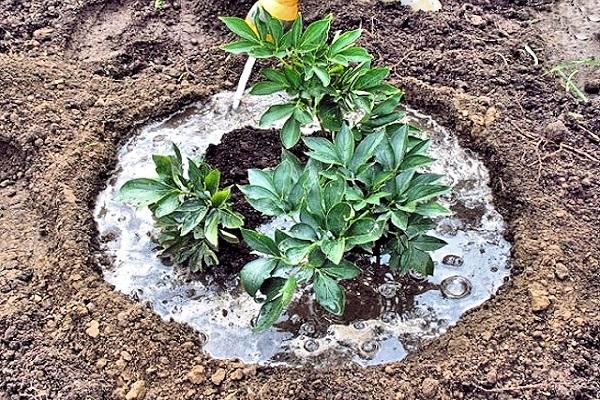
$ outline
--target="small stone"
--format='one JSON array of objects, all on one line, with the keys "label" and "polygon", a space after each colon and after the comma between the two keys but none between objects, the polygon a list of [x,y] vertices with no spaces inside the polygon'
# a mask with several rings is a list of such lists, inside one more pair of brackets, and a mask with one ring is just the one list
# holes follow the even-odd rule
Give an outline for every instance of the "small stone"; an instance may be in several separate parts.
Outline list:
[{"label": "small stone", "polygon": [[49,39],[52,35],[54,32],[56,30],[50,27],[46,27],[44,28],[38,29],[33,32],[33,37],[38,40],[42,40]]},{"label": "small stone", "polygon": [[547,310],[551,303],[548,294],[547,290],[541,284],[537,283],[533,283],[528,289],[530,298],[532,311],[539,312]]},{"label": "small stone", "polygon": [[563,281],[567,279],[569,275],[569,271],[567,267],[563,264],[562,263],[558,263],[555,267],[555,272],[554,270],[555,275],[559,280]]},{"label": "small stone", "polygon": [[212,383],[216,385],[220,385],[224,380],[226,375],[226,370],[222,368],[218,368],[215,373],[212,374],[211,379]]},{"label": "small stone", "polygon": [[394,368],[388,365],[388,366],[385,367],[384,372],[389,375],[393,375],[394,373]]},{"label": "small stone", "polygon": [[97,360],[96,364],[96,368],[98,369],[102,369],[107,365],[108,361],[108,360],[104,358],[101,358]]},{"label": "small stone", "polygon": [[560,120],[557,120],[547,124],[544,130],[544,133],[547,139],[554,142],[560,142],[564,140],[567,136],[569,132],[568,128],[565,126],[564,122]]},{"label": "small stone", "polygon": [[187,379],[193,384],[199,384],[203,382],[205,378],[205,369],[202,365],[198,365],[196,366],[195,366],[189,371],[187,375]]},{"label": "small stone", "polygon": [[237,369],[235,370],[229,374],[229,379],[236,381],[242,380],[244,378],[244,374],[242,370],[243,369]]},{"label": "small stone", "polygon": [[482,17],[478,15],[473,15],[470,17],[470,21],[472,25],[476,26],[480,26],[486,23],[486,20]]},{"label": "small stone", "polygon": [[588,19],[592,22],[600,22],[600,15],[592,14],[590,15],[588,15]]},{"label": "small stone", "polygon": [[145,381],[143,380],[138,380],[132,385],[129,391],[126,395],[126,400],[141,399],[144,397],[145,393]]},{"label": "small stone", "polygon": [[486,380],[491,384],[496,384],[498,378],[496,369],[492,368],[486,375]]},{"label": "small stone", "polygon": [[121,356],[125,361],[129,361],[128,362],[132,360],[132,356],[129,352],[125,351],[123,351],[121,352]]},{"label": "small stone", "polygon": [[584,90],[589,94],[596,94],[600,93],[600,79],[593,79],[584,83]]},{"label": "small stone", "polygon": [[430,399],[435,397],[438,391],[438,387],[439,385],[438,381],[432,378],[427,378],[423,380],[421,387],[421,391],[424,397]]},{"label": "small stone", "polygon": [[99,323],[97,320],[93,320],[89,323],[88,327],[85,332],[91,337],[94,338],[98,337],[100,332],[99,329]]}]

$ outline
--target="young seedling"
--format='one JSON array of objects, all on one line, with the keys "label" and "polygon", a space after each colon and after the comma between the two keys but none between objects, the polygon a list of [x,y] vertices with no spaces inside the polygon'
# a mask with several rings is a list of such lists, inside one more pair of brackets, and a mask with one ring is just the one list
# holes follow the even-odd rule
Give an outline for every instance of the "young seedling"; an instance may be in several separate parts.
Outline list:
[{"label": "young seedling", "polygon": [[580,89],[576,81],[576,78],[579,73],[582,66],[600,66],[600,59],[592,57],[586,59],[570,61],[566,61],[557,65],[546,72],[543,76],[550,75],[554,75],[560,79],[567,93],[571,93],[579,100],[585,103],[588,102],[588,98],[585,94],[582,89]]},{"label": "young seedling", "polygon": [[217,265],[219,261],[217,255],[220,239],[233,243],[239,243],[238,238],[229,230],[237,230],[243,226],[243,217],[232,209],[229,199],[231,187],[220,189],[220,171],[211,168],[205,162],[188,159],[186,171],[180,150],[173,144],[174,156],[152,155],[157,175],[155,179],[143,178],[130,180],[121,187],[119,196],[120,200],[140,207],[148,206],[152,212],[156,225],[160,232],[157,238],[162,254],[172,259],[175,264],[187,264],[193,272],[200,272],[207,266]]}]

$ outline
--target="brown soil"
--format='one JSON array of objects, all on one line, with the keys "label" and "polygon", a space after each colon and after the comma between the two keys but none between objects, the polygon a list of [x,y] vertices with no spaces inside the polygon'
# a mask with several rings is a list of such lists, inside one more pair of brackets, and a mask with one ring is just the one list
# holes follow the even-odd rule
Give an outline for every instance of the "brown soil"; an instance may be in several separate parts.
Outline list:
[{"label": "brown soil", "polygon": [[[150,1],[40,0],[29,2],[11,0],[0,3],[0,370],[0,399],[96,399],[125,398],[168,399],[198,398],[389,399],[439,398],[520,399],[600,399],[600,280],[600,185],[597,178],[600,174],[600,102],[597,95],[586,105],[575,102],[544,70],[563,57],[562,48],[545,43],[551,24],[536,22],[557,17],[552,1],[471,1],[443,0],[443,12],[418,15],[395,3],[306,0],[302,3],[308,20],[333,10],[338,28],[362,25],[367,31],[364,41],[382,62],[393,66],[393,77],[407,92],[407,104],[430,114],[458,133],[464,145],[479,153],[492,173],[497,202],[508,221],[513,243],[514,279],[493,299],[464,317],[456,327],[401,363],[365,369],[352,366],[323,370],[275,367],[247,368],[236,362],[210,359],[202,350],[202,341],[193,329],[157,318],[149,309],[114,291],[103,280],[94,258],[95,229],[90,209],[114,162],[117,146],[145,121],[165,115],[190,102],[231,86],[244,61],[221,53],[216,46],[227,38],[215,16],[245,13],[251,1],[197,0],[170,2],[166,11],[154,12]],[[541,64],[535,65],[523,49],[525,43],[535,50]],[[597,33],[588,43],[599,46]]]}]

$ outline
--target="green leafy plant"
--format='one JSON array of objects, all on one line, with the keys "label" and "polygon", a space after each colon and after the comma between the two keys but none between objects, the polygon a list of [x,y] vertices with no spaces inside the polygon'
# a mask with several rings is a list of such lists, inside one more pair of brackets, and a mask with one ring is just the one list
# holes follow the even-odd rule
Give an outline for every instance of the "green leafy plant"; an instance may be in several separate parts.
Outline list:
[{"label": "green leafy plant", "polygon": [[223,46],[224,50],[237,54],[245,54],[258,58],[270,58],[276,61],[276,67],[263,69],[262,74],[266,80],[257,83],[250,91],[256,95],[267,95],[284,90],[291,98],[288,102],[271,106],[260,119],[261,126],[268,127],[280,120],[286,120],[280,133],[283,146],[290,149],[300,140],[300,127],[317,120],[323,130],[332,133],[340,129],[343,121],[349,116],[373,127],[398,120],[404,116],[395,110],[401,98],[401,91],[385,81],[389,73],[388,67],[371,67],[372,57],[365,48],[355,45],[362,33],[361,29],[336,34],[329,40],[332,16],[313,22],[304,30],[301,15],[286,32],[281,22],[274,18],[261,8],[254,18],[255,30],[242,18],[230,17],[221,18],[228,27],[241,38]]},{"label": "green leafy plant", "polygon": [[157,239],[162,255],[171,258],[175,264],[187,264],[193,272],[202,271],[204,267],[218,264],[217,253],[220,239],[233,243],[239,243],[238,238],[229,230],[236,230],[242,227],[244,222],[242,215],[233,210],[229,201],[231,188],[220,189],[220,172],[212,168],[203,161],[188,160],[186,169],[178,147],[173,145],[174,155],[152,155],[157,175],[155,179],[141,178],[128,181],[120,188],[119,200],[141,207],[149,206],[160,234]]},{"label": "green leafy plant", "polygon": [[166,0],[154,0],[154,6],[155,10],[162,10],[160,9],[164,8]]},{"label": "green leafy plant", "polygon": [[577,83],[576,78],[582,67],[589,66],[595,67],[600,66],[600,59],[592,57],[580,60],[566,61],[559,64],[547,71],[544,75],[553,75],[561,80],[566,92],[574,95],[579,100],[585,103],[588,102],[588,98],[585,94],[582,89],[580,89]]},{"label": "green leafy plant", "polygon": [[446,242],[425,233],[435,226],[431,218],[448,215],[450,211],[436,201],[437,197],[448,192],[450,188],[439,183],[441,176],[429,173],[417,172],[418,168],[431,164],[434,160],[425,154],[428,141],[413,135],[415,131],[409,124],[391,124],[385,129],[365,135],[363,139],[356,142],[349,128],[344,124],[332,141],[317,137],[308,137],[303,140],[308,148],[309,161],[304,165],[289,152],[284,151],[281,162],[275,169],[249,170],[249,185],[239,187],[252,206],[266,215],[284,217],[292,223],[288,230],[276,230],[273,239],[256,231],[242,230],[243,238],[261,258],[246,264],[241,273],[241,282],[250,295],[256,296],[259,291],[267,296],[255,325],[256,330],[265,329],[275,321],[289,302],[298,285],[312,283],[316,299],[323,308],[336,315],[343,314],[345,307],[344,289],[338,284],[340,280],[357,278],[361,270],[345,257],[355,249],[375,255],[377,265],[382,251],[390,255],[389,267],[393,272],[405,273],[411,270],[427,275],[433,274],[433,262],[427,252],[442,248]]},{"label": "green leafy plant", "polygon": [[387,81],[389,68],[371,66],[372,55],[356,44],[361,35],[361,29],[335,33],[330,40],[331,16],[314,22],[304,29],[301,16],[288,29],[262,9],[258,11],[251,25],[241,18],[227,17],[221,20],[241,39],[223,46],[228,52],[275,60],[275,67],[263,69],[262,75],[267,79],[257,83],[250,92],[261,96],[285,90],[290,100],[272,106],[261,116],[261,125],[265,127],[284,120],[281,137],[284,148],[291,148],[301,140],[300,128],[316,120],[322,129],[319,135],[303,138],[308,161],[304,164],[287,150],[283,150],[282,162],[274,168],[249,171],[249,184],[240,187],[249,203],[263,214],[283,218],[291,224],[288,229],[278,229],[270,236],[254,230],[242,229],[243,239],[260,257],[245,266],[241,272],[241,282],[248,293],[263,303],[254,327],[258,332],[271,326],[290,303],[299,287],[310,286],[317,301],[329,313],[340,315],[345,311],[345,293],[340,281],[357,278],[362,270],[350,260],[360,256],[374,257],[376,266],[381,267],[381,254],[388,254],[391,272],[403,274],[413,270],[428,276],[433,273],[434,264],[428,252],[441,248],[445,242],[426,233],[435,226],[433,218],[451,214],[437,199],[449,191],[449,187],[441,183],[442,176],[426,172],[425,168],[436,160],[427,155],[429,141],[420,137],[418,129],[403,121],[406,114],[400,107],[402,92]]}]

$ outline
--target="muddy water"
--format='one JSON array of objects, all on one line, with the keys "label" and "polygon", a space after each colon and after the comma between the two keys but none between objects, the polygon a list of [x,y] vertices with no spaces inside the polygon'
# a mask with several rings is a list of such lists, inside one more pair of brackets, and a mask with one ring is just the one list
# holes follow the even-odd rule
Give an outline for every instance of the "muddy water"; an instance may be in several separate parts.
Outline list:
[{"label": "muddy water", "polygon": [[[118,290],[150,305],[161,317],[189,324],[206,339],[204,350],[216,358],[238,358],[246,362],[273,363],[308,362],[312,365],[331,366],[352,361],[362,365],[378,364],[402,359],[409,353],[418,350],[424,341],[437,337],[457,322],[464,312],[485,302],[509,277],[509,243],[503,239],[505,224],[494,208],[487,170],[475,155],[459,146],[455,137],[428,117],[412,112],[410,119],[432,138],[431,153],[440,160],[431,171],[446,174],[455,191],[443,200],[457,213],[453,217],[440,219],[432,234],[448,241],[450,245],[432,254],[436,264],[435,275],[426,279],[416,276],[398,278],[380,271],[365,271],[364,279],[348,288],[348,307],[345,316],[336,319],[322,311],[313,301],[308,293],[299,294],[279,324],[260,335],[251,332],[250,325],[260,306],[241,290],[236,276],[223,284],[212,281],[209,274],[194,280],[180,269],[165,265],[157,258],[151,238],[154,232],[150,212],[144,209],[136,210],[115,200],[119,187],[129,179],[153,176],[152,153],[169,154],[172,141],[188,156],[199,156],[212,144],[217,144],[226,132],[247,126],[257,126],[257,118],[277,97],[246,97],[236,114],[229,111],[233,93],[225,92],[217,95],[205,103],[191,107],[161,122],[146,127],[120,149],[118,166],[106,189],[98,196],[95,215],[104,250],[113,262],[103,268],[105,279]],[[268,233],[276,225],[286,225],[285,221],[277,220],[260,228]]]}]

